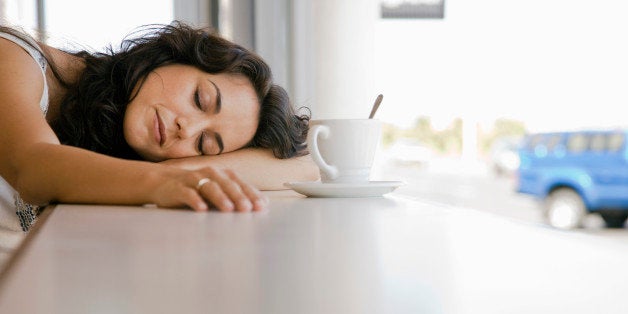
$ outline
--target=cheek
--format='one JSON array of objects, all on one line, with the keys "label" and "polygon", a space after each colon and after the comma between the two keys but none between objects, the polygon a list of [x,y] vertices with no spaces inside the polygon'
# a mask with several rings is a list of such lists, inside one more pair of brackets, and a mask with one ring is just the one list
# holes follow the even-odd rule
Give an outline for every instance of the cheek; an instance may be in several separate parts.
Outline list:
[{"label": "cheek", "polygon": [[143,120],[136,109],[136,107],[129,104],[125,112],[123,120],[123,128],[124,136],[127,141],[132,146],[138,144],[138,137],[141,136],[142,130],[140,126]]},{"label": "cheek", "polygon": [[123,121],[123,129],[124,137],[130,145],[132,141],[132,139],[134,134],[136,134],[135,127],[132,122],[134,121],[132,111],[127,109],[124,116]]},{"label": "cheek", "polygon": [[189,142],[180,142],[170,147],[164,151],[164,156],[166,159],[179,158],[190,157],[198,155],[198,154],[194,148],[195,143]]}]

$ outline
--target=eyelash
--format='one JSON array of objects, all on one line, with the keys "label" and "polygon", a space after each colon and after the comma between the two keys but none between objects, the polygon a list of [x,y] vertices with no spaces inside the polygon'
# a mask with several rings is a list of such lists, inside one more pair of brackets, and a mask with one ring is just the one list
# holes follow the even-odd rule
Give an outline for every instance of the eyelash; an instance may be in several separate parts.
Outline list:
[{"label": "eyelash", "polygon": [[[197,148],[200,155],[204,155],[203,150],[203,145],[205,134],[201,133],[200,137],[199,135],[198,141]],[[200,94],[198,90],[198,88],[195,92],[194,97],[195,104],[197,108],[203,111],[204,110],[202,105],[200,101]]]},{"label": "eyelash", "polygon": [[203,142],[205,134],[203,133],[200,134],[197,147],[200,154],[201,155],[203,155]]},{"label": "eyelash", "polygon": [[197,89],[194,95],[194,100],[197,107],[201,110],[203,110],[202,106],[200,102],[200,97],[199,92]]}]

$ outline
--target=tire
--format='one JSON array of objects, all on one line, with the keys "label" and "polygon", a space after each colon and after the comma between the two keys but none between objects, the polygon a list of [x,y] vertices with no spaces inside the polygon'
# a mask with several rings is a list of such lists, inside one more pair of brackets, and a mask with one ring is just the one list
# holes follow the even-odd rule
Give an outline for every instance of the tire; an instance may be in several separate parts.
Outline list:
[{"label": "tire", "polygon": [[587,212],[585,205],[580,195],[572,189],[568,188],[559,188],[559,189],[552,191],[546,200],[545,209],[547,222],[552,226],[561,229],[572,229],[581,227],[583,219]]},{"label": "tire", "polygon": [[600,210],[599,212],[606,224],[607,228],[623,228],[625,223],[628,218],[628,212],[621,210]]}]

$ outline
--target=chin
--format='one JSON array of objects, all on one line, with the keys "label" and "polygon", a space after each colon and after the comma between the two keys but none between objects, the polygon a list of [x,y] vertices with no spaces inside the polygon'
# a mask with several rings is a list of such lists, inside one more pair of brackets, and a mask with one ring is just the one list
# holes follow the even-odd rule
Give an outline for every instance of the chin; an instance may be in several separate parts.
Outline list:
[{"label": "chin", "polygon": [[152,154],[149,152],[139,150],[135,150],[140,157],[145,161],[158,162],[166,160],[166,158],[160,157],[154,154]]},{"label": "chin", "polygon": [[153,156],[141,156],[147,161],[156,162],[160,162],[166,160],[166,158]]}]

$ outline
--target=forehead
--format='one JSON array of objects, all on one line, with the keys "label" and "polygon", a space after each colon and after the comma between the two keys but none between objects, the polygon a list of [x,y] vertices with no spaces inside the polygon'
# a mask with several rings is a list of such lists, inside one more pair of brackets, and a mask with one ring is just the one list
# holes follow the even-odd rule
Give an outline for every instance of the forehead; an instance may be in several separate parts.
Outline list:
[{"label": "forehead", "polygon": [[260,110],[260,103],[258,99],[257,94],[251,82],[245,76],[237,74],[229,74],[222,73],[218,74],[207,74],[202,78],[199,84],[204,86],[214,99],[220,97],[221,108],[221,112],[230,113],[253,113],[257,114]]},{"label": "forehead", "polygon": [[222,97],[226,99],[222,101],[239,103],[240,102],[251,102],[258,104],[257,94],[252,84],[248,78],[242,74],[222,73],[215,74],[205,73],[205,79],[216,85],[220,91]]}]

